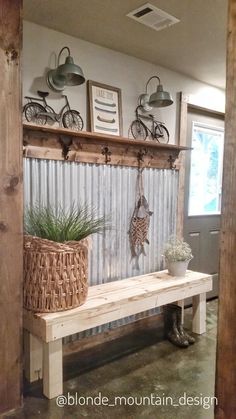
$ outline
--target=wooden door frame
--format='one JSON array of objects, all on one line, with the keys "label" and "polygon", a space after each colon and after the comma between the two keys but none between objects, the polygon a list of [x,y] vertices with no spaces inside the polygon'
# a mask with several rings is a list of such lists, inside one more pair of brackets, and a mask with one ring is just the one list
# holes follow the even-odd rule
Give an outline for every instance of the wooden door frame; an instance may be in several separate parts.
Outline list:
[{"label": "wooden door frame", "polygon": [[0,108],[0,137],[1,141],[0,160],[0,320],[0,414],[21,406],[22,400],[22,314],[23,262],[23,208],[22,137],[21,90],[21,61],[22,39],[22,0],[0,0],[0,89],[1,93]]},{"label": "wooden door frame", "polygon": [[236,0],[229,0],[228,5],[227,47],[226,98],[225,139],[224,150],[224,165],[223,174],[222,197],[221,236],[220,244],[219,297],[218,331],[217,342],[216,377],[216,395],[218,399],[218,403],[215,410],[215,418],[220,419],[235,419],[236,409],[236,329],[236,259],[235,255],[236,245],[236,165],[236,58]]},{"label": "wooden door frame", "polygon": [[[236,328],[236,260],[235,256],[236,242],[236,196],[235,192],[236,188],[236,81],[236,0],[229,0],[227,36],[227,72],[225,130],[224,159],[222,194],[221,231],[220,247],[219,294],[219,303],[216,368],[216,377],[215,377],[217,404],[215,408],[215,419],[234,419],[236,410],[236,358],[235,354]],[[181,145],[186,145],[188,101],[186,95],[181,94],[180,99],[180,125],[179,140]],[[184,188],[184,182],[185,172],[183,164],[180,173],[180,178],[177,221],[178,223],[178,234],[183,235]]]},{"label": "wooden door frame", "polygon": [[[1,402],[0,411],[8,410],[18,407],[21,403],[21,383],[22,365],[21,358],[22,308],[22,274],[23,254],[22,237],[23,218],[22,163],[22,128],[20,108],[21,104],[20,61],[21,51],[22,11],[22,0],[0,0],[0,16],[4,18],[0,26],[1,41],[0,45],[1,91],[5,93],[0,104],[1,114],[0,134],[1,138],[0,171],[1,204],[0,211],[0,250],[4,261],[0,268],[0,293],[1,297],[0,314],[1,318],[5,320],[0,323],[0,352],[1,372],[0,395]],[[220,290],[219,321],[217,347],[216,391],[218,402],[216,410],[216,419],[234,419],[236,408],[236,359],[235,355],[236,317],[236,260],[235,256],[236,238],[236,229],[233,217],[236,213],[236,135],[236,71],[236,0],[229,0],[229,7],[227,69],[227,92],[223,188],[222,213],[222,225],[220,267]],[[183,95],[180,104],[180,144],[185,146],[186,136],[186,118],[188,106]],[[178,212],[178,224],[181,232],[181,221],[183,216],[184,170],[180,174],[180,182]]]}]

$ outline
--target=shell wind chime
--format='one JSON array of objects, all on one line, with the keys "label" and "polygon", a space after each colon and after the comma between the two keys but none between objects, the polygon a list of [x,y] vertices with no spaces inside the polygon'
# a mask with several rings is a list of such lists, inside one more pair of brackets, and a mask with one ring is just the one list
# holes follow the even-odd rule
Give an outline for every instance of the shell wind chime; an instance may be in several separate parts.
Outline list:
[{"label": "shell wind chime", "polygon": [[138,173],[136,187],[136,201],[134,211],[131,220],[130,225],[129,234],[131,253],[131,259],[136,258],[135,268],[139,270],[139,265],[138,261],[141,254],[146,255],[144,244],[149,244],[148,235],[149,226],[150,222],[150,216],[154,213],[149,210],[149,206],[147,200],[144,195],[143,180],[142,174],[143,170],[139,168]]}]

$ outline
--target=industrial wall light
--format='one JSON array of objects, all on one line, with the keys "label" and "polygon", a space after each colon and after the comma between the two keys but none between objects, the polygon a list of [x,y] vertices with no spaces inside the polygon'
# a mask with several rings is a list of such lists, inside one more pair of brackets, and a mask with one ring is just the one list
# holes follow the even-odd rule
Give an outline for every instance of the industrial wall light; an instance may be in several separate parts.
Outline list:
[{"label": "industrial wall light", "polygon": [[[154,107],[165,107],[170,106],[173,102],[172,98],[169,92],[163,90],[163,87],[158,76],[154,76],[150,77],[146,84],[146,91],[145,93],[140,95],[139,98],[139,103],[143,109],[145,111],[149,111]],[[150,81],[154,78],[158,80],[158,83],[156,91],[149,96],[148,91],[148,85]]]},{"label": "industrial wall light", "polygon": [[[57,69],[51,70],[47,73],[47,83],[50,88],[56,92],[60,92],[67,86],[73,86],[82,84],[86,81],[82,69],[78,65],[74,64],[74,60],[70,54],[70,49],[66,46],[61,49],[58,58]],[[66,58],[65,63],[60,65],[60,59],[61,55],[64,50],[67,50],[68,54]]]}]

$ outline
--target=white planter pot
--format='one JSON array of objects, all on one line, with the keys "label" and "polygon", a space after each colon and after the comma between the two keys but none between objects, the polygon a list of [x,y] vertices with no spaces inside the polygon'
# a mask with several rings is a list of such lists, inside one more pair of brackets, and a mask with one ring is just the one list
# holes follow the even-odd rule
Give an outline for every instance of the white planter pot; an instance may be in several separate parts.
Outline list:
[{"label": "white planter pot", "polygon": [[168,272],[170,275],[180,277],[185,276],[188,265],[189,264],[189,260],[187,261],[174,261],[176,262],[166,260],[168,271]]}]

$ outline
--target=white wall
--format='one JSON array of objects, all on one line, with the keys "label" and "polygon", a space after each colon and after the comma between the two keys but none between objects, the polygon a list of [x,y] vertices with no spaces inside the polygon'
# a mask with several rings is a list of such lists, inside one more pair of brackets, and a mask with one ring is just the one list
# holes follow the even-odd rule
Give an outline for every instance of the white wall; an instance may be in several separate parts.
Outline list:
[{"label": "white wall", "polygon": [[[225,93],[221,90],[197,81],[180,74],[127,55],[105,48],[29,22],[24,22],[23,31],[23,95],[36,95],[37,89],[48,90],[44,76],[47,69],[55,67],[55,57],[63,46],[69,46],[73,57],[76,64],[80,65],[83,69],[86,80],[93,80],[122,88],[122,99],[124,136],[128,136],[128,129],[134,117],[134,111],[137,105],[137,98],[145,89],[145,83],[150,76],[156,75],[160,77],[165,89],[170,91],[175,103],[170,107],[155,111],[157,118],[165,122],[170,132],[170,142],[176,142],[178,134],[178,120],[177,93],[181,91],[190,95],[191,103],[224,112],[225,100]],[[79,86],[66,88],[65,92],[68,96],[72,107],[80,111],[85,122],[87,117],[86,112],[86,84]],[[49,103],[58,110],[64,103],[64,99],[60,99],[60,94],[50,93]],[[148,86],[155,90],[155,84]]]}]

